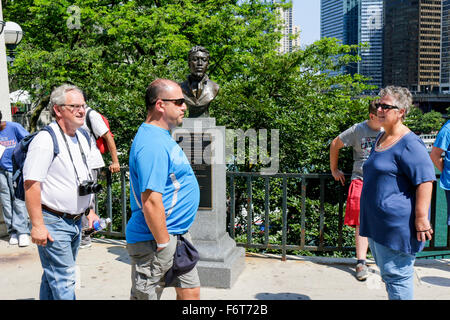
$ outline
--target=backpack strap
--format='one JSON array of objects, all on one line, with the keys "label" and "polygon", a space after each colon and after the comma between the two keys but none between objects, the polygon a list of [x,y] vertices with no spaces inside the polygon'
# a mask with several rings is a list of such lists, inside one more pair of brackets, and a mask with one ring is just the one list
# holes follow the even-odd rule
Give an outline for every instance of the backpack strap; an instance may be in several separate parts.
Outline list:
[{"label": "backpack strap", "polygon": [[54,130],[48,125],[44,127],[40,130],[46,131],[49,133],[52,139],[54,150],[54,159],[59,153],[59,147],[58,143]]},{"label": "backpack strap", "polygon": [[98,137],[96,137],[92,129],[91,121],[90,116],[90,114],[93,109],[89,107],[89,109],[86,114],[85,117],[87,118],[85,119],[86,125],[89,129],[92,134],[95,138],[96,139],[98,139]]},{"label": "backpack strap", "polygon": [[80,127],[79,129],[78,127],[78,131],[82,133],[85,137],[88,143],[90,149],[91,147],[91,139],[89,133],[84,129]]}]

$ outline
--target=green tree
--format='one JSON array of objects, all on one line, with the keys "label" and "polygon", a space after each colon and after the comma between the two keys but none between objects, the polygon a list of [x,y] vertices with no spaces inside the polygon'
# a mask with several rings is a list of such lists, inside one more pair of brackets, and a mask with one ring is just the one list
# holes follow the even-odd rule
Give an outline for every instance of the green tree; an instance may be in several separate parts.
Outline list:
[{"label": "green tree", "polygon": [[[208,75],[222,87],[211,108],[211,113],[219,123],[231,128],[279,129],[282,139],[280,143],[282,171],[297,171],[301,168],[311,171],[327,171],[328,144],[337,133],[349,125],[366,117],[365,100],[351,98],[367,88],[359,75],[330,77],[320,70],[337,70],[344,65],[357,60],[357,46],[342,46],[332,39],[321,40],[303,50],[285,55],[278,55],[275,50],[282,35],[275,30],[279,21],[274,12],[275,7],[286,4],[274,4],[270,1],[204,0],[170,1],[58,0],[26,0],[20,1],[4,1],[4,18],[19,21],[26,34],[19,47],[14,66],[9,69],[13,87],[29,90],[34,98],[30,131],[34,131],[40,111],[46,107],[52,87],[68,81],[78,85],[87,92],[88,102],[108,117],[121,155],[121,162],[125,163],[132,139],[138,127],[145,117],[143,96],[146,86],[155,78],[164,76],[182,82],[188,73],[187,53],[191,47],[198,44],[207,47],[211,55]],[[256,170],[257,166],[246,165],[243,170]]]},{"label": "green tree", "polygon": [[[334,137],[349,126],[368,117],[368,98],[353,99],[371,86],[364,85],[364,79],[359,75],[341,75],[332,77],[325,73],[320,73],[321,70],[337,70],[342,66],[359,58],[349,54],[357,50],[358,46],[345,46],[338,44],[337,39],[323,39],[302,50],[284,55],[279,55],[273,52],[250,64],[248,73],[223,84],[211,113],[220,123],[228,128],[239,128],[245,130],[251,128],[258,129],[263,128],[280,130],[280,172],[297,172],[302,169],[311,172],[329,172],[329,144]],[[248,164],[240,167],[240,171],[258,171],[261,166]],[[332,59],[339,55],[339,60]]]},{"label": "green tree", "polygon": [[[231,129],[277,129],[280,133],[280,172],[328,172],[329,144],[335,136],[353,124],[368,118],[367,107],[369,98],[357,98],[364,90],[373,89],[365,84],[365,79],[358,74],[331,76],[322,70],[337,70],[360,59],[356,54],[360,46],[340,45],[336,39],[323,39],[293,53],[281,55],[275,52],[282,34],[276,30],[280,23],[274,11],[277,6],[287,6],[269,1],[247,0],[158,0],[153,1],[133,0],[124,1],[110,0],[38,0],[2,1],[5,20],[19,21],[26,34],[18,49],[14,66],[9,69],[12,87],[28,90],[34,98],[31,132],[41,110],[46,107],[53,86],[69,81],[84,89],[88,97],[88,103],[108,117],[120,154],[121,164],[128,164],[128,151],[138,127],[145,118],[144,101],[144,90],[154,78],[163,77],[182,82],[188,74],[187,53],[196,44],[207,48],[211,55],[208,75],[222,87],[210,108],[211,115],[217,119],[217,123]],[[262,167],[262,163],[247,163],[238,166],[239,171],[257,171]],[[351,169],[351,154],[342,157],[342,168],[348,173]],[[293,199],[298,198],[299,190],[293,189],[289,196]],[[237,187],[238,201],[243,202],[244,193]]]},{"label": "green tree", "polygon": [[411,130],[417,134],[428,134],[433,132],[437,132],[440,129],[444,122],[444,117],[443,119],[442,114],[436,111],[431,111],[424,114],[421,109],[417,107],[412,107],[406,118],[404,122]]}]

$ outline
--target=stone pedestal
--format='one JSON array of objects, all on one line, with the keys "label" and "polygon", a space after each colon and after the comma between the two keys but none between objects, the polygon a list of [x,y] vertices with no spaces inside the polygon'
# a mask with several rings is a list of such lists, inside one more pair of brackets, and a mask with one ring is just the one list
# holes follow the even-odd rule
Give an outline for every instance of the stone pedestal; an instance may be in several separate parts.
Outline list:
[{"label": "stone pedestal", "polygon": [[202,286],[222,288],[231,288],[238,276],[243,270],[245,266],[245,248],[237,247],[235,242],[226,231],[226,177],[225,154],[225,127],[215,125],[215,118],[185,118],[182,127],[173,130],[172,135],[183,149],[193,168],[200,186],[200,206],[194,223],[190,230],[194,244],[200,255],[200,260],[197,266]]}]

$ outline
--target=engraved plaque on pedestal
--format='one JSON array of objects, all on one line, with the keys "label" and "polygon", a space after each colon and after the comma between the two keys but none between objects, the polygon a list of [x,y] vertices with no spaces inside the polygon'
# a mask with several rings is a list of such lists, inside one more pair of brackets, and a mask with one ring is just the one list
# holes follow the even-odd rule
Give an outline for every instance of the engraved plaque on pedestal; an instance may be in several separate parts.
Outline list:
[{"label": "engraved plaque on pedestal", "polygon": [[212,210],[212,177],[211,154],[211,149],[210,147],[212,139],[211,135],[207,133],[191,133],[187,136],[186,133],[179,134],[175,133],[175,141],[178,143],[185,153],[197,178],[200,190],[200,195],[199,210]]},{"label": "engraved plaque on pedestal", "polygon": [[200,188],[200,205],[194,222],[189,230],[193,243],[200,255],[200,261],[196,264],[202,288],[203,287],[230,288],[245,267],[245,250],[241,247],[237,247],[235,242],[226,231],[226,176],[225,153],[225,126],[216,126],[214,118],[185,118],[181,128],[177,128],[171,133],[174,139],[184,151],[196,175]]}]

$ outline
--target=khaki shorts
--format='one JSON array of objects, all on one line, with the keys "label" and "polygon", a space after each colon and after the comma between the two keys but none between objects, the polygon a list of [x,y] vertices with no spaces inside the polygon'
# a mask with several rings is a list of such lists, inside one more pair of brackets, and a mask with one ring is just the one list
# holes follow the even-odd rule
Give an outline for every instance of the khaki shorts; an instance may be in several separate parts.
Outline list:
[{"label": "khaki shorts", "polygon": [[[169,245],[161,251],[156,252],[157,246],[154,240],[135,243],[131,244],[127,243],[127,250],[131,259],[132,272],[131,276],[132,284],[130,300],[159,300],[165,285],[164,280],[166,272],[171,268],[176,247],[177,241],[176,235],[170,235]],[[192,288],[200,287],[200,282],[196,266],[192,270],[176,278],[169,287]],[[191,242],[190,234],[188,233],[183,235],[187,240]]]}]

